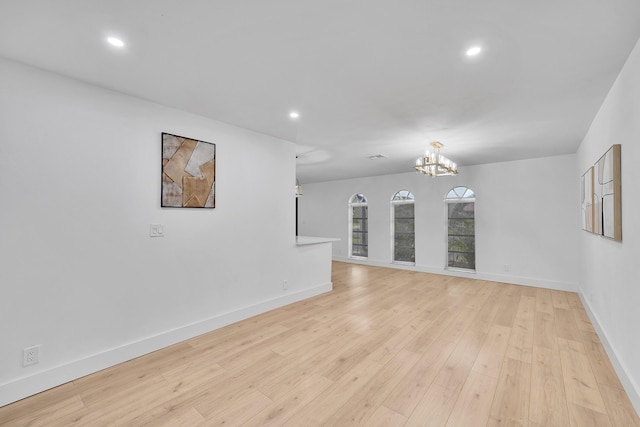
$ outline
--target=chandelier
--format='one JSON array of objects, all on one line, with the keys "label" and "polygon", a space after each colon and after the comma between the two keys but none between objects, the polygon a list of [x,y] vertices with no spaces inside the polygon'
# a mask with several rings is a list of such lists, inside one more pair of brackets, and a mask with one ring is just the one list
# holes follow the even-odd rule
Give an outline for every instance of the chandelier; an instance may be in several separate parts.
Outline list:
[{"label": "chandelier", "polygon": [[440,154],[440,150],[444,145],[439,142],[433,142],[429,144],[433,147],[433,151],[427,150],[426,154],[416,160],[415,169],[421,173],[432,176],[442,176],[455,175],[458,173],[457,164],[444,156]]}]

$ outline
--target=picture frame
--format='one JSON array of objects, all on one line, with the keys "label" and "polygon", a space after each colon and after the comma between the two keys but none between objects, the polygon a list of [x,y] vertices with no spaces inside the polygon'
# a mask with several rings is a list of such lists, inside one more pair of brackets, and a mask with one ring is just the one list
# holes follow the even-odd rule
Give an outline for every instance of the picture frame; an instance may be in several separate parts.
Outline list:
[{"label": "picture frame", "polygon": [[215,208],[216,144],[168,133],[162,131],[162,167],[161,190],[161,207],[184,208]]},{"label": "picture frame", "polygon": [[622,220],[621,165],[621,144],[615,144],[600,158],[594,166],[594,195],[593,199],[595,216],[594,221],[594,228],[596,233],[608,238],[618,241],[622,241]]},{"label": "picture frame", "polygon": [[594,225],[595,214],[594,210],[595,208],[593,200],[594,196],[594,167],[592,166],[581,176],[581,205],[582,213],[581,217],[583,230],[593,233],[595,232]]}]

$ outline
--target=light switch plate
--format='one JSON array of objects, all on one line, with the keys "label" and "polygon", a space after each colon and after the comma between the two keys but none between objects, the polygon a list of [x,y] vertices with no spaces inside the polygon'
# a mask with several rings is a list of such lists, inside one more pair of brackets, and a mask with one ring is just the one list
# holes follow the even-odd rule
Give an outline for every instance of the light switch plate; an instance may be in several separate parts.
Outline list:
[{"label": "light switch plate", "polygon": [[150,237],[164,237],[164,226],[161,224],[151,224],[150,227]]}]

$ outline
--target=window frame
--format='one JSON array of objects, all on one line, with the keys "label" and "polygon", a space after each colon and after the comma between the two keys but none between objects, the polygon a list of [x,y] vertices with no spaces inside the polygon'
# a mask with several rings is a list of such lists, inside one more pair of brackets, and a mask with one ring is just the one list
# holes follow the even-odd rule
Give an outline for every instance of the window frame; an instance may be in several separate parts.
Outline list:
[{"label": "window frame", "polygon": [[[470,273],[475,273],[477,268],[476,257],[476,232],[475,228],[476,222],[476,205],[477,201],[476,194],[470,187],[462,186],[456,186],[447,191],[444,201],[445,201],[445,225],[446,229],[445,236],[445,270],[458,271]],[[449,229],[449,204],[466,204],[468,203],[474,203],[474,213],[473,217],[474,225],[474,232],[473,236],[474,248],[473,252],[474,268],[468,268],[453,266],[449,266],[449,236],[450,238]],[[462,194],[455,189],[466,189]],[[451,198],[452,193],[456,196]]]},{"label": "window frame", "polygon": [[[394,264],[407,265],[416,266],[415,257],[416,259],[415,246],[416,239],[415,226],[415,197],[412,192],[405,190],[400,190],[395,192],[390,201],[390,230],[391,262]],[[404,205],[409,204],[413,205],[413,223],[414,227],[413,232],[413,261],[397,260],[395,259],[396,251],[395,252],[396,247],[395,242],[396,238],[395,223],[395,207],[399,205]],[[408,232],[403,234],[409,234]],[[395,197],[400,195],[400,197]]]},{"label": "window frame", "polygon": [[[368,211],[368,200],[363,193],[355,193],[349,198],[348,209],[348,258],[352,259],[361,260],[368,260],[368,222],[369,218]],[[353,207],[367,207],[367,228],[366,232],[367,238],[367,256],[357,255],[353,255]],[[365,202],[352,202],[358,196],[362,196]],[[363,244],[358,246],[364,246]]]}]

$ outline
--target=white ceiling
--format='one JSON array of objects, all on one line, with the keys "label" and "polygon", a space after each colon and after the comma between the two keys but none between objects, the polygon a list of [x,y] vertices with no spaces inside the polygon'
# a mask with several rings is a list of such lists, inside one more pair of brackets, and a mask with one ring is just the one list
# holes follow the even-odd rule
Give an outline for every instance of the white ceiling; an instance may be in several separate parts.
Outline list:
[{"label": "white ceiling", "polygon": [[[315,0],[0,0],[0,55],[105,87],[295,142],[298,147],[298,175],[302,183],[411,171],[415,159],[436,139],[446,144],[442,153],[463,165],[574,153],[603,100],[640,35],[640,0]],[[108,35],[120,36],[127,44],[122,51],[104,43]],[[485,50],[476,58],[465,57],[466,48],[478,44]],[[302,114],[296,122],[288,118],[288,112],[295,109]],[[367,158],[378,153],[388,157],[376,160]]]}]

